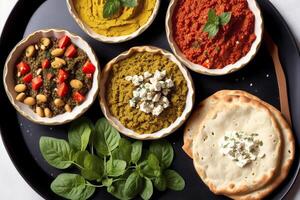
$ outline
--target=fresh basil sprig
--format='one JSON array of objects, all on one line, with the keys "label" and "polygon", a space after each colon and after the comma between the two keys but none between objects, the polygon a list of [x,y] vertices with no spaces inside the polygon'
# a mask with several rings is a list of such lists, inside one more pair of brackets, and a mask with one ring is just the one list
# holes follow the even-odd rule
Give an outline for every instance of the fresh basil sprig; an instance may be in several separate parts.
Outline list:
[{"label": "fresh basil sprig", "polygon": [[[112,127],[105,118],[99,119],[94,126],[92,122],[85,118],[81,118],[72,123],[68,132],[68,142],[64,140],[48,137],[40,137],[40,149],[43,156],[50,165],[59,169],[65,169],[75,165],[79,170],[80,174],[75,174],[63,173],[57,176],[50,186],[51,190],[58,195],[67,199],[76,200],[84,200],[92,196],[96,188],[106,187],[107,192],[119,199],[132,199],[139,195],[142,199],[146,200],[150,199],[153,194],[155,188],[160,191],[164,191],[168,188],[176,191],[183,190],[185,186],[185,181],[176,171],[169,169],[174,157],[174,152],[171,144],[165,140],[151,142],[148,149],[143,148],[143,144],[140,140],[132,142],[126,139],[121,137],[117,130]],[[94,148],[96,153],[94,155]]]},{"label": "fresh basil sprig", "polygon": [[122,8],[127,7],[136,7],[138,4],[137,0],[106,0],[104,5],[103,12],[103,17],[106,18],[110,18],[119,12]]},{"label": "fresh basil sprig", "polygon": [[231,12],[225,12],[223,13],[219,16],[217,16],[216,12],[214,9],[210,9],[208,13],[208,19],[204,27],[203,31],[208,33],[209,37],[211,37],[211,38],[216,36],[219,30],[220,26],[223,26],[229,23],[231,18]]}]

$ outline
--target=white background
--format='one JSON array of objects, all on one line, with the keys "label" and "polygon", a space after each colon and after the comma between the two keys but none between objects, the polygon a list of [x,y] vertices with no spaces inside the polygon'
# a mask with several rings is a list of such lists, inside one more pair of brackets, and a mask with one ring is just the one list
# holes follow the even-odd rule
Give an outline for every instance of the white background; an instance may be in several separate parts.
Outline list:
[{"label": "white background", "polygon": [[[7,154],[2,142],[2,140],[0,137],[0,190],[1,200],[38,200],[43,199],[34,191],[29,186],[22,178],[18,173]],[[280,12],[288,23],[298,42],[300,45],[300,0],[271,0],[276,7]],[[1,34],[6,19],[17,0],[0,0],[0,32]],[[289,194],[286,199],[291,200],[300,200],[300,177],[298,177],[297,183],[293,186],[292,190]]]}]

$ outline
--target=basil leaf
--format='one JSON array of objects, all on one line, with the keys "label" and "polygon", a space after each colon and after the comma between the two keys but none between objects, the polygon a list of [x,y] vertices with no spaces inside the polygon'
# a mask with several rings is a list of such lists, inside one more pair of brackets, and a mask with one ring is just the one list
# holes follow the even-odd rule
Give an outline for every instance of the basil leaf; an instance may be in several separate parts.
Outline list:
[{"label": "basil leaf", "polygon": [[138,4],[137,0],[121,0],[122,6],[127,7],[136,7]]},{"label": "basil leaf", "polygon": [[107,175],[113,177],[117,177],[123,175],[125,172],[126,166],[126,162],[122,160],[114,160],[110,159],[107,163],[106,168],[107,166]]},{"label": "basil leaf", "polygon": [[168,188],[176,191],[180,191],[184,189],[185,185],[185,182],[183,178],[174,170],[171,170],[169,169],[164,172],[164,176],[166,177],[167,182],[167,186]]},{"label": "basil leaf", "polygon": [[151,197],[153,193],[153,185],[150,179],[149,178],[145,178],[144,185],[144,187],[141,192],[140,195],[141,196],[143,200],[149,200]]},{"label": "basil leaf", "polygon": [[107,178],[102,180],[102,184],[107,187],[111,186],[113,182],[113,179],[111,178]]},{"label": "basil leaf", "polygon": [[142,179],[137,171],[134,171],[134,172],[130,174],[125,183],[124,190],[125,197],[126,196],[130,198],[133,198],[138,194],[140,193],[142,187],[143,181],[142,183]]},{"label": "basil leaf", "polygon": [[96,122],[94,138],[94,145],[98,154],[101,155],[109,155],[114,149],[118,147],[120,138],[121,138],[120,135],[116,129],[111,126],[105,118],[101,118]]},{"label": "basil leaf", "polygon": [[229,23],[229,22],[231,18],[231,12],[226,12],[222,13],[219,17],[220,19],[220,24],[223,26]]},{"label": "basil leaf", "polygon": [[92,130],[90,125],[92,122],[86,118],[81,118],[79,119],[74,121],[71,125],[68,132],[68,139],[71,147],[77,151],[84,151],[86,148],[89,141],[89,138],[91,134]]},{"label": "basil leaf", "polygon": [[166,169],[166,168],[170,167],[171,164],[173,160],[174,154],[174,152],[172,146],[168,141],[164,140],[161,140],[153,142],[150,144],[149,151],[152,153],[157,157],[160,163],[162,169]]},{"label": "basil leaf", "polygon": [[95,187],[87,186],[85,180],[82,176],[75,174],[70,174],[64,173],[66,174],[61,174],[57,176],[55,180],[52,182],[50,187],[52,191],[58,195],[67,199],[78,200],[85,200],[92,196],[92,195],[95,191]]},{"label": "basil leaf", "polygon": [[131,161],[136,164],[139,160],[141,156],[142,152],[142,145],[143,143],[141,141],[137,141],[133,143],[132,146],[131,157]]},{"label": "basil leaf", "polygon": [[124,138],[121,138],[119,142],[119,147],[114,150],[112,154],[114,159],[123,160],[127,162],[128,164],[131,160],[131,156],[132,148],[131,142]]},{"label": "basil leaf", "polygon": [[148,164],[151,168],[155,170],[159,170],[160,169],[159,162],[159,161],[155,155],[156,154],[150,153],[147,160]]},{"label": "basil leaf", "polygon": [[210,24],[212,24],[219,25],[220,21],[219,22],[219,17],[217,16],[215,11],[214,9],[210,9],[208,13],[208,21],[206,21]]},{"label": "basil leaf", "polygon": [[123,180],[118,181],[114,182],[112,186],[108,187],[107,188],[107,192],[108,192],[114,196],[115,197],[119,199],[126,200],[131,198],[126,197],[124,193],[125,181]]},{"label": "basil leaf", "polygon": [[217,35],[217,34],[219,30],[219,26],[214,24],[206,24],[203,30],[203,31],[208,33],[211,38]]},{"label": "basil leaf", "polygon": [[44,136],[40,138],[39,144],[40,150],[44,158],[50,165],[59,169],[65,169],[69,167],[72,163],[71,164],[72,158],[72,152],[69,145],[65,140],[52,138],[50,137],[44,137]]},{"label": "basil leaf", "polygon": [[109,18],[111,17],[120,11],[121,7],[121,2],[118,0],[106,0],[104,6],[103,13],[103,17],[105,18]]},{"label": "basil leaf", "polygon": [[161,171],[159,170],[155,170],[150,167],[147,161],[143,161],[145,162],[140,163],[140,166],[139,164],[140,171],[144,177],[152,178],[159,177],[161,175]]},{"label": "basil leaf", "polygon": [[165,176],[162,175],[154,179],[153,183],[156,189],[160,191],[165,191],[167,187],[167,181],[165,177]]},{"label": "basil leaf", "polygon": [[96,156],[95,155],[87,154],[84,160],[84,169],[81,170],[81,173],[84,178],[91,181],[94,180],[100,180],[102,177],[104,173],[104,165],[103,161]]},{"label": "basil leaf", "polygon": [[84,161],[86,156],[89,155],[88,151],[80,151],[76,152],[73,158],[74,161],[81,166],[84,166]]}]

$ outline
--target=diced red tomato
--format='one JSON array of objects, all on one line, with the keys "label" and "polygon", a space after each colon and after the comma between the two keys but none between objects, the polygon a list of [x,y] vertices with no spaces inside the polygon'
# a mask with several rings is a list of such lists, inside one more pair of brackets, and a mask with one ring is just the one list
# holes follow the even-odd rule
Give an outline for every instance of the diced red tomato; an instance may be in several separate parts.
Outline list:
[{"label": "diced red tomato", "polygon": [[60,69],[59,69],[57,77],[57,82],[59,83],[63,83],[68,77],[68,72],[64,71],[66,70]]},{"label": "diced red tomato", "polygon": [[59,48],[64,48],[68,46],[70,42],[70,38],[69,37],[65,35],[66,36],[64,36],[59,40],[58,44]]},{"label": "diced red tomato", "polygon": [[76,93],[73,93],[73,99],[78,103],[80,103],[84,101],[85,100],[85,96],[78,92],[74,92]]},{"label": "diced red tomato", "polygon": [[26,62],[22,61],[17,65],[18,71],[22,74],[20,75],[24,75],[30,71],[30,67]]},{"label": "diced red tomato", "polygon": [[32,79],[32,88],[33,90],[37,90],[42,86],[43,82],[42,78],[40,77],[36,77]]},{"label": "diced red tomato", "polygon": [[86,76],[89,80],[90,79],[92,78],[92,74],[88,73],[90,74],[86,74]]},{"label": "diced red tomato", "polygon": [[49,68],[50,64],[50,61],[47,59],[46,59],[42,61],[42,68],[44,69]]},{"label": "diced red tomato", "polygon": [[24,83],[30,83],[33,77],[32,73],[28,73],[28,74],[24,76],[22,80],[23,80]]},{"label": "diced red tomato", "polygon": [[71,58],[75,56],[77,52],[77,49],[76,48],[72,43],[67,49],[65,53],[65,56],[69,58]]},{"label": "diced red tomato", "polygon": [[46,78],[48,79],[46,80],[51,80],[54,75],[51,73],[47,73]]},{"label": "diced red tomato", "polygon": [[82,69],[83,73],[88,74],[93,74],[94,73],[96,69],[94,65],[89,61],[88,61],[83,65]]},{"label": "diced red tomato", "polygon": [[67,84],[63,82],[64,83],[59,84],[57,87],[58,91],[57,89],[57,93],[59,97],[63,97],[66,96],[67,92],[68,94],[68,88]]}]

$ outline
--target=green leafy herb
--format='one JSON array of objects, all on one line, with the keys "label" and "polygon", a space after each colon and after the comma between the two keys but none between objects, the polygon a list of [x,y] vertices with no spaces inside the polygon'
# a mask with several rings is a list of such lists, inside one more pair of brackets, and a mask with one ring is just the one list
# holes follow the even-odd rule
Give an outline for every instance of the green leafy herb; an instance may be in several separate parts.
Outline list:
[{"label": "green leafy herb", "polygon": [[219,16],[217,16],[216,12],[214,9],[210,9],[208,13],[208,19],[204,27],[203,31],[208,33],[209,37],[211,37],[211,38],[216,36],[220,28],[220,26],[223,26],[229,23],[231,18],[231,12],[225,12],[223,13]]},{"label": "green leafy herb", "polygon": [[166,168],[170,167],[171,164],[173,160],[174,154],[173,148],[172,147],[170,143],[165,140],[161,140],[153,142],[150,146],[149,149],[149,151],[154,154],[155,154],[159,161],[161,165],[162,169],[166,169]]},{"label": "green leafy herb", "polygon": [[120,12],[120,10],[124,7],[136,7],[138,4],[137,0],[106,0],[105,5],[104,3],[103,16],[105,18],[110,18],[114,16],[115,15]]},{"label": "green leafy herb", "polygon": [[51,183],[51,190],[60,196],[61,196],[67,199],[78,200],[82,200],[87,199],[95,192],[95,188],[91,186],[89,186],[83,177],[79,175],[75,174],[70,174],[64,173],[66,174],[61,174],[57,176],[55,180]]},{"label": "green leafy herb", "polygon": [[[131,199],[140,195],[142,199],[146,200],[150,199],[153,193],[153,187],[162,192],[168,188],[175,190],[182,190],[185,184],[183,179],[176,171],[168,169],[171,165],[174,156],[174,152],[171,144],[165,140],[151,142],[149,146],[149,150],[144,148],[141,141],[132,141],[120,137],[120,134],[110,125],[106,119],[102,118],[97,121],[95,128],[90,120],[82,118],[73,122],[68,133],[69,143],[65,140],[46,137],[41,137],[40,142],[40,149],[45,160],[52,166],[61,169],[69,168],[72,164],[79,169],[81,175],[73,174],[60,174],[52,183],[50,187],[56,194],[65,198],[75,200],[86,200],[93,194],[96,188],[106,187],[108,192],[118,199]],[[95,148],[97,154],[93,154]]]},{"label": "green leafy herb", "polygon": [[143,200],[149,200],[151,197],[153,193],[153,186],[152,181],[148,178],[146,176],[144,183],[144,187],[141,192],[140,195],[141,196]]},{"label": "green leafy herb", "polygon": [[69,167],[72,163],[72,153],[69,145],[65,140],[52,138],[48,137],[41,137],[40,140],[39,144],[41,152],[45,160],[51,165],[59,169],[65,169]]},{"label": "green leafy herb", "polygon": [[120,176],[124,174],[126,169],[126,162],[122,160],[114,160],[110,159],[107,163],[107,175],[111,177],[116,177]]},{"label": "green leafy herb", "polygon": [[166,176],[167,183],[167,187],[170,189],[177,191],[183,190],[185,186],[185,182],[184,180],[176,171],[168,169],[164,173],[165,178]]},{"label": "green leafy herb", "polygon": [[89,140],[92,130],[92,124],[89,120],[85,118],[80,118],[82,119],[77,120],[71,124],[71,126],[68,132],[68,139],[71,147],[75,150],[80,151],[78,150],[84,151],[86,148],[89,142]]},{"label": "green leafy herb", "polygon": [[137,141],[132,144],[131,160],[132,162],[136,164],[139,160],[141,156],[142,152],[142,143],[141,141]]},{"label": "green leafy herb", "polygon": [[117,130],[111,126],[105,118],[101,118],[96,122],[94,140],[94,145],[97,151],[97,153],[105,156],[109,155],[114,149],[118,147],[120,138],[120,136]]},{"label": "green leafy herb", "polygon": [[102,160],[96,156],[95,155],[87,154],[84,160],[84,167],[81,171],[82,176],[88,180],[92,181],[93,180],[101,180],[102,177],[104,173],[104,165],[103,160]]},{"label": "green leafy herb", "polygon": [[125,183],[124,189],[124,193],[127,197],[132,198],[139,194],[142,188],[142,176],[141,178],[138,172],[134,172],[130,174],[130,175],[127,179]]}]

